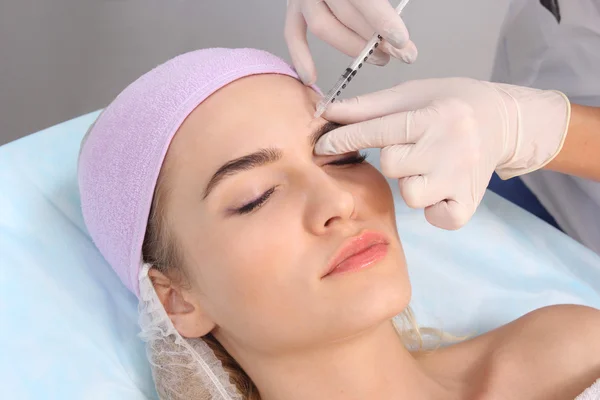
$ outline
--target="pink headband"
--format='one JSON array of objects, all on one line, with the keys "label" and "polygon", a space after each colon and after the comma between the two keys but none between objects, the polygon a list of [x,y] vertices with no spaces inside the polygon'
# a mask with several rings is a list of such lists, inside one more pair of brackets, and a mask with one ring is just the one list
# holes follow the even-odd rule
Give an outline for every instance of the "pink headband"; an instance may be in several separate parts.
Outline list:
[{"label": "pink headband", "polygon": [[139,297],[139,287],[138,276],[142,263],[141,251],[155,186],[163,161],[172,138],[185,119],[196,107],[217,90],[242,77],[259,74],[284,74],[298,79],[294,70],[282,60],[266,52],[253,49],[233,49],[215,48],[195,51],[181,55],[159,66],[142,76],[126,88],[103,112],[94,124],[82,145],[79,161],[78,176],[83,216],[89,232],[95,244],[126,286]]}]

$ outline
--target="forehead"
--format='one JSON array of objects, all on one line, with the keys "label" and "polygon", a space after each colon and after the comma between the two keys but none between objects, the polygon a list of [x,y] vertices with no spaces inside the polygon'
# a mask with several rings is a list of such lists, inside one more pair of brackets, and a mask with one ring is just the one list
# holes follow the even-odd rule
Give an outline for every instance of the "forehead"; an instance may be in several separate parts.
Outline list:
[{"label": "forehead", "polygon": [[272,147],[285,148],[300,140],[307,140],[306,137],[325,121],[312,118],[319,98],[318,94],[295,79],[281,75],[266,74],[247,77],[235,81],[216,92],[195,109],[188,117],[176,134],[169,150],[169,158],[187,162],[202,156],[204,166],[208,168],[217,168],[223,163],[254,151],[259,148]]}]

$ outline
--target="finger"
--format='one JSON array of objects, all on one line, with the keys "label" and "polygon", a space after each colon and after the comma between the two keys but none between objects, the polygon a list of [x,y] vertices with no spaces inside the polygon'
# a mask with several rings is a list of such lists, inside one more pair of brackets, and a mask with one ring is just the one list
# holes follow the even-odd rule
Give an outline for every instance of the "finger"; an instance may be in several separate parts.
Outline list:
[{"label": "finger", "polygon": [[[375,31],[356,7],[346,0],[328,0],[327,4],[335,17],[342,23],[361,36],[365,41],[370,40],[375,33]],[[383,40],[375,51],[375,53],[381,53],[390,55],[407,63],[411,63],[415,61],[417,57],[417,49],[413,42],[409,40],[406,46],[401,49],[394,48],[389,42]],[[372,62],[372,56],[367,59],[367,62]]]},{"label": "finger", "polygon": [[426,208],[424,212],[427,221],[431,224],[437,227],[448,230],[455,230],[460,228],[468,222],[474,214],[475,208],[473,204],[468,204],[460,203],[454,200],[445,200]]},{"label": "finger", "polygon": [[328,133],[320,138],[315,147],[315,153],[321,155],[326,155],[341,154],[362,149],[373,148],[382,148],[393,145],[410,144],[415,143],[427,128],[426,124],[422,123],[418,125],[413,118],[414,113],[411,111],[403,113],[397,113],[378,118],[340,127]]},{"label": "finger", "polygon": [[434,80],[417,80],[403,83],[394,87],[365,95],[343,100],[330,104],[325,112],[324,117],[328,120],[344,124],[348,124],[375,118],[394,113],[404,111],[420,109],[429,105],[438,95],[438,90]]},{"label": "finger", "polygon": [[[361,51],[367,42],[364,39],[338,21],[324,2],[308,2],[307,8],[304,11],[304,13],[308,27],[315,36],[329,44],[340,51],[352,57],[356,57]],[[377,62],[377,57],[373,57],[372,62]]]},{"label": "finger", "polygon": [[[346,0],[328,0],[327,4],[334,16],[344,25],[362,37],[365,41],[365,45],[368,40],[370,40],[375,33],[374,29],[368,24],[366,20],[351,3]],[[381,45],[373,51],[375,52],[368,58],[366,62],[378,65],[383,65],[388,63],[390,58],[390,53],[381,50]]]},{"label": "finger", "polygon": [[307,33],[307,26],[303,16],[299,10],[289,8],[286,15],[284,34],[291,58],[299,77],[305,85],[311,85],[315,83],[317,78],[316,69],[314,63],[308,44],[306,35]]},{"label": "finger", "polygon": [[400,49],[393,47],[390,43],[386,41],[382,41],[379,47],[385,52],[393,57],[399,59],[408,64],[411,64],[415,62],[418,56],[418,51],[415,44],[409,40],[406,46]]},{"label": "finger", "polygon": [[432,179],[430,175],[411,175],[398,180],[401,195],[408,207],[416,209],[423,209],[434,205],[446,199],[445,186],[437,184]]},{"label": "finger", "polygon": [[358,9],[359,13],[363,15],[369,25],[379,34],[396,48],[403,48],[409,42],[409,33],[402,19],[387,0],[350,0],[351,3]]},{"label": "finger", "polygon": [[[375,29],[371,26],[360,12],[351,3],[346,0],[328,0],[327,4],[335,17],[343,24],[358,34],[367,41],[370,40],[375,33]],[[403,48],[399,49],[394,47],[384,39],[379,45],[374,54],[381,53],[390,55],[408,64],[412,63],[416,60],[418,53],[415,45],[410,39]],[[366,61],[373,63],[372,56]],[[378,61],[374,63],[379,65]]]},{"label": "finger", "polygon": [[342,23],[360,35],[363,39],[368,40],[375,34],[375,29],[369,25],[369,24],[362,14],[347,0],[327,0],[327,4],[336,18]]},{"label": "finger", "polygon": [[[415,145],[411,144],[398,144],[384,147],[380,153],[380,168],[382,172],[386,177],[400,179],[408,177],[423,175],[431,173],[431,167],[420,161],[415,151]],[[398,185],[402,186],[400,181]]]}]

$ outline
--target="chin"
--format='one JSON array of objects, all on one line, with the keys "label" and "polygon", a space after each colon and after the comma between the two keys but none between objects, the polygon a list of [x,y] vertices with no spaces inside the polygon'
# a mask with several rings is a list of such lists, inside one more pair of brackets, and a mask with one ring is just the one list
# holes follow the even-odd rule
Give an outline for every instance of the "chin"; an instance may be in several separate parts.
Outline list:
[{"label": "chin", "polygon": [[371,286],[365,289],[363,293],[358,297],[362,300],[365,313],[376,321],[378,320],[383,321],[391,319],[405,310],[409,305],[412,293],[409,278],[404,267],[403,269],[390,274],[383,274],[370,280]]},{"label": "chin", "polygon": [[338,318],[346,320],[353,330],[359,332],[378,325],[393,318],[404,311],[408,307],[411,297],[411,287],[403,255],[391,251],[387,258],[369,268],[343,277],[338,283],[343,286],[343,303],[339,307]]}]

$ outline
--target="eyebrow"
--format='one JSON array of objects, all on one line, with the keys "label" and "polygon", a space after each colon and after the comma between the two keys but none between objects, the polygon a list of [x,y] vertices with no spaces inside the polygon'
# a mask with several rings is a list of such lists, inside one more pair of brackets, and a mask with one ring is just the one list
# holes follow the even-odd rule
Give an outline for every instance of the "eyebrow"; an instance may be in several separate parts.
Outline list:
[{"label": "eyebrow", "polygon": [[[206,199],[211,192],[218,184],[226,178],[240,172],[246,171],[278,161],[282,158],[282,153],[279,149],[261,149],[255,152],[229,161],[220,167],[213,175],[209,181],[204,191],[203,199]],[[324,135],[333,130],[341,126],[337,123],[327,122],[315,130],[309,137],[311,147],[314,147],[319,139]]]},{"label": "eyebrow", "polygon": [[205,199],[215,187],[219,183],[224,179],[237,173],[278,161],[282,156],[282,152],[277,149],[261,149],[255,152],[229,161],[220,167],[212,176],[205,189],[203,199]]},{"label": "eyebrow", "polygon": [[311,147],[314,147],[320,138],[331,131],[336,129],[342,126],[343,125],[332,122],[328,122],[321,126],[315,131],[310,135],[310,141]]}]

